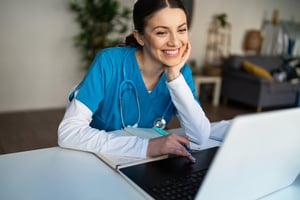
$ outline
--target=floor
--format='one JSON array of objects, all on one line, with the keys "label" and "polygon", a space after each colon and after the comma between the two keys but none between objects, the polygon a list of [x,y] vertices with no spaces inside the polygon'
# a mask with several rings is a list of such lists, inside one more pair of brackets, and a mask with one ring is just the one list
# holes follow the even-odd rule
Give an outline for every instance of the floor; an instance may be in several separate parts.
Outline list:
[{"label": "floor", "polygon": [[4,113],[0,114],[0,154],[3,154],[17,152],[36,149],[57,146],[57,129],[59,122],[62,118],[65,109],[54,109],[52,110],[30,111],[8,113]]}]

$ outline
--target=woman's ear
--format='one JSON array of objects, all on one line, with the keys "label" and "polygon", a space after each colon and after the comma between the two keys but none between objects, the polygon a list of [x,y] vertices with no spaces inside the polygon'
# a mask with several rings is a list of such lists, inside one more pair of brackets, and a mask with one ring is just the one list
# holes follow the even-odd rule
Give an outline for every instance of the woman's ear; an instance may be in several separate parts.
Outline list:
[{"label": "woman's ear", "polygon": [[142,35],[136,30],[135,31],[134,29],[133,34],[137,42],[142,46],[144,46],[144,43]]}]

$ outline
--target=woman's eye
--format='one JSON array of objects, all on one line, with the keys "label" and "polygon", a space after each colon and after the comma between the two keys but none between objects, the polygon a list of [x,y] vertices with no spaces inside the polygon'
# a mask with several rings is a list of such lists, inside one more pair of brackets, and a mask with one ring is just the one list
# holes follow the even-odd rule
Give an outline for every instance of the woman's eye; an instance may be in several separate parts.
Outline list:
[{"label": "woman's eye", "polygon": [[187,28],[181,28],[183,29],[179,29],[179,32],[184,33],[182,32],[187,32]]},{"label": "woman's eye", "polygon": [[167,34],[167,32],[161,31],[155,33],[160,36]]}]

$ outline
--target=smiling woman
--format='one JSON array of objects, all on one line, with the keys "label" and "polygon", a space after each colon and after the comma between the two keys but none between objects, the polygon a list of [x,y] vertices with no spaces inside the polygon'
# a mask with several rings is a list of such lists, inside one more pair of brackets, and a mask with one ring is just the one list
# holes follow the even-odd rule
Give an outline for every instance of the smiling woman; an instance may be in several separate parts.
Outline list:
[{"label": "smiling woman", "polygon": [[[210,124],[195,94],[194,84],[191,71],[186,62],[189,57],[191,50],[188,33],[187,11],[180,0],[139,0],[135,3],[133,13],[134,31],[127,39],[126,46],[109,48],[100,51],[92,63],[85,77],[75,90],[70,95],[70,102],[58,131],[58,142],[60,146],[99,153],[105,153],[141,157],[153,157],[165,154],[174,154],[184,156],[193,161],[191,154],[183,146],[189,144],[189,137],[201,144],[208,139],[210,131]],[[173,134],[153,139],[146,139],[141,137],[116,135],[114,131],[130,126],[145,128],[151,128],[155,126],[158,118],[168,124],[173,115],[177,115],[182,127],[186,131],[186,136],[180,136]]]},{"label": "smiling woman", "polygon": [[[149,17],[147,25],[143,30],[134,30],[134,36],[142,48],[138,51],[140,56],[137,57],[139,63],[141,63],[143,70],[141,71],[145,82],[147,82],[147,78],[153,79],[151,78],[153,77],[152,73],[161,73],[164,69],[165,71],[168,82],[178,77],[181,71],[175,68],[177,67],[181,68],[183,64],[180,65],[183,60],[182,58],[186,58],[189,56],[188,39],[188,26],[185,13],[182,9],[174,8],[166,8],[156,12],[156,14],[150,17]],[[162,65],[166,67],[162,68]],[[145,69],[146,66],[149,69]],[[153,88],[147,88],[151,90]]]}]

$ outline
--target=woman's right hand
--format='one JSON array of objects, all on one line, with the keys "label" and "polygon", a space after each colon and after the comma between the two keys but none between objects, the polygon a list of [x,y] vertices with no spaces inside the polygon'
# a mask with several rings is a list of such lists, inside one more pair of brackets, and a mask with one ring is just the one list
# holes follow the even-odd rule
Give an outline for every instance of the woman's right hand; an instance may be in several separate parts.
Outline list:
[{"label": "woman's right hand", "polygon": [[191,162],[195,162],[195,158],[188,152],[184,146],[189,146],[189,141],[187,136],[181,136],[174,134],[169,134],[169,135],[151,139],[149,141],[147,152],[147,156],[152,157],[154,157],[166,154],[173,154],[187,157]]}]

